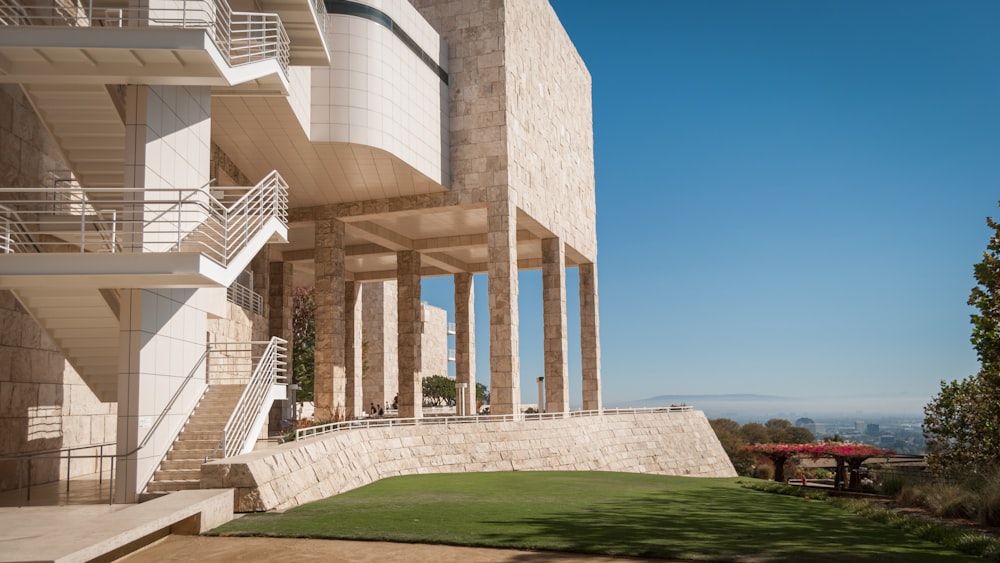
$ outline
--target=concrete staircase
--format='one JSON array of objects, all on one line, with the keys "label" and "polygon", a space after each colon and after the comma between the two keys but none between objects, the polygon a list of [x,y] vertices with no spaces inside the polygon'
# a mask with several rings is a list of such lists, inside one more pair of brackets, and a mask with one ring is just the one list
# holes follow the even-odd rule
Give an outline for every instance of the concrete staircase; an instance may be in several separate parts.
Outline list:
[{"label": "concrete staircase", "polygon": [[46,126],[52,134],[81,184],[90,187],[122,187],[124,178],[125,138],[125,126],[120,112],[106,86],[99,84],[23,84],[22,88]]},{"label": "concrete staircase", "polygon": [[245,385],[210,385],[205,394],[172,446],[146,489],[151,493],[162,493],[200,488],[200,468],[207,456],[213,455],[222,437],[223,430],[243,392]]},{"label": "concrete staircase", "polygon": [[108,292],[97,289],[68,286],[20,288],[14,294],[54,342],[77,372],[102,402],[113,402],[117,400],[117,384],[119,353],[119,321],[116,311],[118,303],[109,301]]}]

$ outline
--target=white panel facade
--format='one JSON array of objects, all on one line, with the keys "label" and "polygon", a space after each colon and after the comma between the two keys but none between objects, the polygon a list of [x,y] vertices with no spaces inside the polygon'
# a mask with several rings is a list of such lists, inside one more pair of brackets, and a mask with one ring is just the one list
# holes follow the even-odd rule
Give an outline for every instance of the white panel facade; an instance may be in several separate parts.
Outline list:
[{"label": "white panel facade", "polygon": [[[370,146],[392,153],[437,183],[448,186],[448,135],[447,86],[438,74],[389,29],[375,22],[355,16],[328,15],[326,33],[331,50],[330,68],[313,67],[312,71],[311,140],[315,142],[344,142]],[[403,30],[440,66],[447,70],[444,42],[430,26],[406,0],[363,1],[386,14]]]}]

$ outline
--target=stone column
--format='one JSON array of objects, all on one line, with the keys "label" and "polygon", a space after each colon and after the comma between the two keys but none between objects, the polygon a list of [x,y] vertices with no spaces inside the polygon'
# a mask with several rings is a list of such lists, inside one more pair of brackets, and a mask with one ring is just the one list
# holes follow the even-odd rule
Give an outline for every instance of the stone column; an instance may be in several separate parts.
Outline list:
[{"label": "stone column", "polygon": [[491,414],[515,414],[520,412],[520,384],[518,325],[518,274],[516,229],[517,225],[516,206],[509,200],[488,203],[488,287],[490,326]]},{"label": "stone column", "polygon": [[579,264],[580,319],[581,335],[583,405],[583,410],[602,410],[600,373],[600,352],[597,267],[593,264]]},{"label": "stone column", "polygon": [[345,338],[346,378],[346,413],[349,418],[358,418],[366,408],[362,401],[362,359],[361,308],[362,300],[358,298],[362,284],[351,281],[347,281],[345,287],[345,309],[346,317],[344,334]]},{"label": "stone column", "polygon": [[268,269],[268,319],[269,335],[279,337],[289,342],[287,348],[290,353],[292,347],[293,333],[292,321],[293,311],[292,292],[293,266],[292,262],[270,262]]},{"label": "stone column", "polygon": [[[464,404],[464,412],[459,412],[460,415],[476,414],[475,343],[474,294],[474,282],[472,273],[460,273],[454,275],[455,307],[455,321],[456,325],[455,338],[456,382],[456,408],[460,410]],[[462,385],[466,386],[464,390],[465,395],[464,402],[461,396],[463,391]]]},{"label": "stone column", "polygon": [[398,363],[398,399],[399,417],[404,418],[417,418],[422,416],[422,399],[421,346],[423,322],[422,316],[420,274],[421,264],[420,253],[412,251],[398,251],[397,255]]},{"label": "stone column", "polygon": [[344,238],[345,227],[343,222],[334,219],[317,222],[315,228],[315,268],[316,338],[314,384],[315,419],[319,421],[341,419],[345,416],[346,382],[345,339],[345,296],[346,282]]},{"label": "stone column", "polygon": [[[293,359],[294,332],[293,327],[293,262],[270,262],[266,268],[267,275],[255,275],[253,281],[255,292],[259,286],[266,290],[267,306],[264,312],[267,316],[268,336],[281,338],[287,341],[286,350],[287,371],[286,376],[290,384],[294,372]],[[268,423],[269,429],[280,428],[282,419],[292,419],[297,416],[294,402],[295,394],[289,390],[288,400],[277,402],[272,406]],[[265,256],[266,250],[260,254]]]},{"label": "stone column", "polygon": [[542,239],[542,250],[543,266],[542,271],[543,293],[545,403],[546,412],[569,412],[568,372],[568,353],[565,273],[565,250],[561,240],[557,238]]}]

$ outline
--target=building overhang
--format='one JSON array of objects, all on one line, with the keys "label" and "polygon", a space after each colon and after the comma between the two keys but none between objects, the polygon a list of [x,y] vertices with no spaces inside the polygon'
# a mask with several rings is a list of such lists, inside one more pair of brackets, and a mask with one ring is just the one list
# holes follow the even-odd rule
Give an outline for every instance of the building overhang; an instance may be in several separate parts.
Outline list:
[{"label": "building overhang", "polygon": [[273,57],[231,67],[205,29],[157,27],[108,29],[97,27],[14,27],[4,28],[0,38],[0,83],[42,84],[46,83],[133,84],[208,86],[226,89],[239,86],[241,90],[264,90],[282,95],[288,94],[288,79],[278,61]]}]

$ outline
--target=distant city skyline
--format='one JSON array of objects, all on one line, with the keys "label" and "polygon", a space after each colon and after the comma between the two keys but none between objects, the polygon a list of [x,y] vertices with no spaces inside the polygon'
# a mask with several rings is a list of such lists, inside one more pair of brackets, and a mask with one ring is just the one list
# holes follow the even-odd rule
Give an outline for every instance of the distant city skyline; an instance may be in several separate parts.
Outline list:
[{"label": "distant city skyline", "polygon": [[[604,399],[611,406],[667,394],[753,393],[810,397],[871,396],[923,405],[937,392],[940,380],[964,377],[978,370],[966,303],[973,272],[990,235],[983,219],[997,213],[1000,196],[1000,72],[999,4],[995,2],[847,1],[834,3],[802,0],[672,2],[636,1],[623,10],[590,0],[551,0],[593,76]],[[534,379],[543,373],[539,271],[520,274],[521,391],[524,402],[535,401]],[[567,274],[572,402],[580,404],[577,278],[575,268]],[[485,276],[477,276],[477,379],[488,382],[488,323]],[[450,279],[427,279],[423,291],[431,304],[453,310]]]}]

